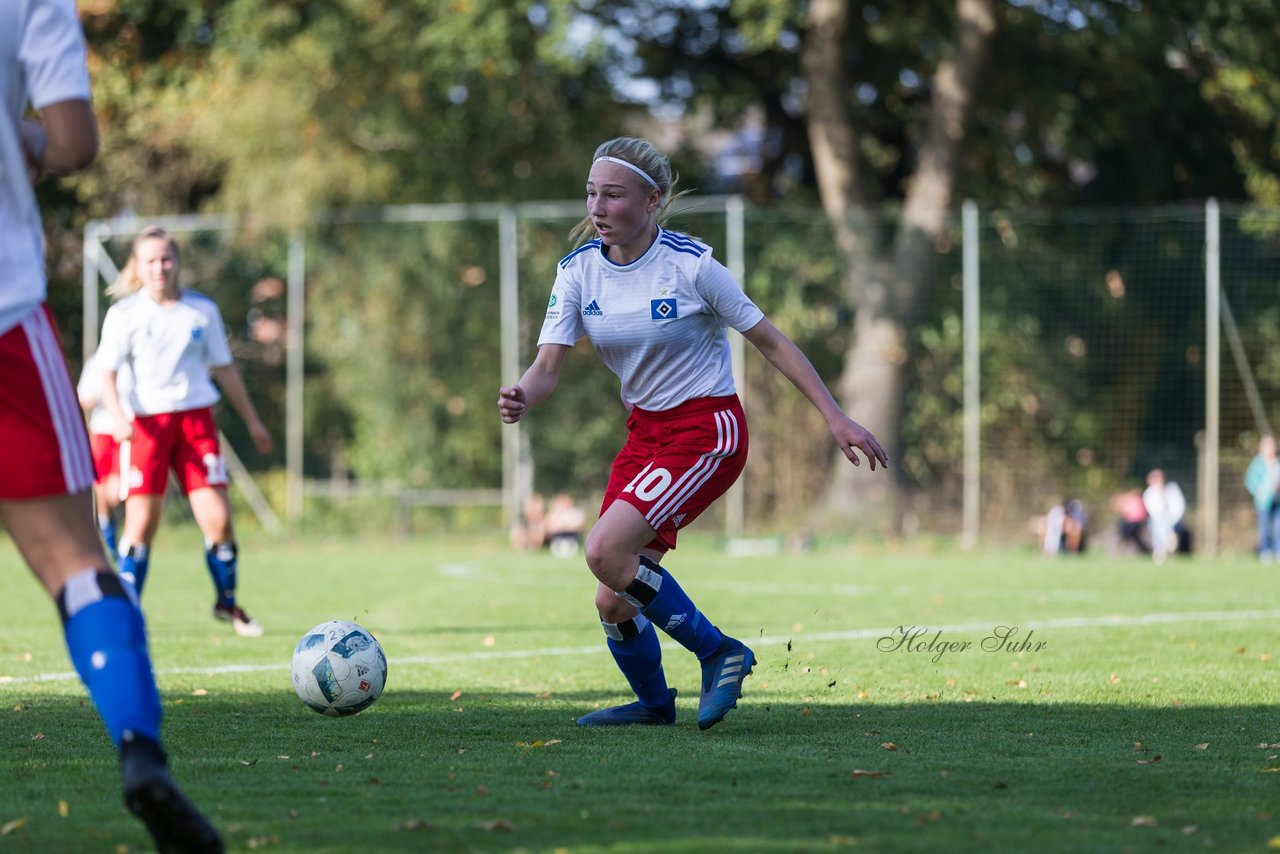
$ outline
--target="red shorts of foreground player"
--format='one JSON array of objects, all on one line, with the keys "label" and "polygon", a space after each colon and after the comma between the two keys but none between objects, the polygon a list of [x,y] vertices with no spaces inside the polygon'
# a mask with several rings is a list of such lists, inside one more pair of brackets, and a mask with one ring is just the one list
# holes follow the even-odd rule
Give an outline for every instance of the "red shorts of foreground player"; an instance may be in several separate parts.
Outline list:
[{"label": "red shorts of foreground player", "polygon": [[676,548],[677,531],[694,520],[735,483],[746,463],[749,439],[741,403],[736,395],[692,400],[664,412],[652,412],[634,408],[628,419],[628,440],[613,462],[610,479],[602,502],[601,513],[620,498],[638,508],[657,535],[647,547],[664,552]]},{"label": "red shorts of foreground player", "polygon": [[128,494],[163,495],[166,488],[168,471],[172,470],[185,494],[206,487],[226,488],[227,475],[220,451],[217,430],[210,407],[152,415],[135,415],[133,423],[134,433],[128,449],[129,464]]},{"label": "red shorts of foreground player", "polygon": [[0,456],[0,500],[19,500],[79,493],[93,485],[94,474],[84,421],[48,306],[41,306],[0,337]]}]

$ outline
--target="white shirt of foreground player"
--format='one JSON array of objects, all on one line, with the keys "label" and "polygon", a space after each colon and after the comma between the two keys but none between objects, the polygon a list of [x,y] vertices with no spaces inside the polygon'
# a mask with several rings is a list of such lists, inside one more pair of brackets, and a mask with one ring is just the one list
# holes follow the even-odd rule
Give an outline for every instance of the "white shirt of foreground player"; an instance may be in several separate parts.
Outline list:
[{"label": "white shirt of foreground player", "polygon": [[127,363],[135,382],[127,405],[137,414],[152,415],[211,406],[221,398],[210,376],[210,369],[229,365],[233,362],[220,313],[215,303],[204,294],[184,289],[177,303],[160,305],[144,292],[139,292],[112,306],[107,313],[97,354],[101,370],[118,370]]},{"label": "white shirt of foreground player", "polygon": [[0,119],[0,334],[6,333],[46,299],[43,234],[41,222],[20,141],[19,125],[29,103],[38,110],[59,102],[91,99],[90,86],[86,62],[86,47],[74,0],[0,0],[0,95],[3,99],[4,114]]},{"label": "white shirt of foreground player", "polygon": [[598,238],[585,244],[561,260],[538,343],[572,345],[586,334],[605,365],[620,378],[623,405],[653,411],[667,411],[691,399],[731,395],[736,392],[726,325],[744,333],[763,319],[763,313],[745,294],[728,269],[713,258],[709,246],[686,235],[662,229],[644,256],[625,266],[609,261]]}]

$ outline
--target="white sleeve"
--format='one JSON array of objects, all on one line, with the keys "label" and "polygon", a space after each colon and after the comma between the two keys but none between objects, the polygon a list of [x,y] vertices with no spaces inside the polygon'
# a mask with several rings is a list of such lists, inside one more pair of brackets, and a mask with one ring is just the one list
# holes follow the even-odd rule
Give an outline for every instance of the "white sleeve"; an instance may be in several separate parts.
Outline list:
[{"label": "white sleeve", "polygon": [[37,111],[55,103],[74,100],[90,100],[91,92],[86,60],[87,49],[74,0],[33,0],[19,47],[19,58],[25,73],[30,101]]},{"label": "white sleeve", "polygon": [[730,271],[708,253],[704,257],[695,285],[702,298],[725,323],[739,332],[747,332],[764,318],[764,314],[745,293]]},{"label": "white sleeve", "polygon": [[223,367],[232,364],[234,360],[230,350],[226,333],[220,313],[216,306],[212,306],[208,331],[208,341],[205,357],[206,363],[209,368]]},{"label": "white sleeve", "polygon": [[100,401],[102,396],[102,387],[103,371],[98,364],[95,356],[91,355],[85,362],[77,386],[77,397],[82,400]]},{"label": "white sleeve", "polygon": [[113,305],[107,312],[103,325],[98,347],[93,359],[96,363],[96,369],[99,373],[109,370],[119,371],[127,356],[126,350],[127,346],[125,329],[123,329],[122,313]]},{"label": "white sleeve", "polygon": [[562,268],[558,273],[550,296],[544,321],[537,343],[539,347],[545,344],[560,344],[572,346],[586,334],[581,315],[581,292],[580,283],[575,275]]}]

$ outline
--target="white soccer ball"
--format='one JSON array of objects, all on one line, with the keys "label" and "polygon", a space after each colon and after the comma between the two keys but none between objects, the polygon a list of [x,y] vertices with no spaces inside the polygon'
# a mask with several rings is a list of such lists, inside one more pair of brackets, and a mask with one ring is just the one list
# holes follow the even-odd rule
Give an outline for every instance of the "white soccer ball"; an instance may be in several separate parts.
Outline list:
[{"label": "white soccer ball", "polygon": [[291,677],[296,694],[306,706],[319,713],[329,716],[347,716],[356,714],[374,703],[383,691],[387,672],[387,661],[380,645],[370,632],[353,622],[334,620],[317,625],[302,636],[294,650],[291,665]]}]

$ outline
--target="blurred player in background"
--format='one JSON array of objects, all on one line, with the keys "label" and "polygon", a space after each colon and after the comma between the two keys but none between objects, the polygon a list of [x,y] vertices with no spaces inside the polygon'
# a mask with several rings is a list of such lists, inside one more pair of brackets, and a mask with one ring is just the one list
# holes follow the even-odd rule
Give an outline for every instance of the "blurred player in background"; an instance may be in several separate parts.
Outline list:
[{"label": "blurred player in background", "polygon": [[[222,851],[221,838],[172,781],[159,740],[161,709],[147,645],[144,621],[133,590],[111,570],[93,521],[90,491],[94,472],[83,421],[46,299],[43,234],[31,180],[47,172],[65,174],[86,167],[97,154],[97,127],[91,107],[85,43],[73,0],[6,0],[0,4],[0,87],[6,116],[0,123],[0,445],[0,519],[28,565],[58,605],[70,656],[120,755],[125,805],[143,821],[161,851]],[[25,117],[29,103],[40,112],[40,122]]]},{"label": "blurred player in background", "polygon": [[1266,433],[1259,439],[1259,451],[1252,459],[1246,471],[1244,485],[1254,501],[1257,517],[1257,554],[1262,563],[1271,563],[1280,553],[1280,462],[1277,458],[1277,446],[1275,436]]},{"label": "blurred player in background", "polygon": [[[131,256],[108,293],[118,299],[105,316],[97,357],[103,376],[103,401],[115,419],[115,437],[121,444],[122,472],[127,492],[124,530],[119,545],[119,571],[141,593],[147,578],[150,548],[161,519],[168,477],[171,468],[189,500],[193,515],[204,537],[206,563],[216,590],[213,616],[232,623],[237,635],[259,637],[264,629],[236,603],[238,555],[227,492],[228,480],[211,407],[220,400],[219,387],[245,422],[255,446],[264,454],[270,452],[273,440],[258,415],[232,358],[220,313],[210,297],[179,287],[179,250],[168,233],[154,225],[143,230],[134,241]],[[133,376],[133,389],[126,406],[118,394],[118,373],[127,365]]]},{"label": "blurred player in background", "polygon": [[719,630],[693,603],[661,560],[676,544],[677,534],[729,488],[745,466],[748,442],[746,424],[733,380],[726,325],[740,331],[823,415],[840,450],[856,466],[860,450],[874,468],[888,459],[873,435],[845,415],[803,353],[768,320],[704,243],[665,228],[676,181],[667,157],[647,140],[619,137],[597,148],[586,183],[587,216],[573,233],[581,239],[596,234],[560,262],[534,361],[516,385],[500,388],[499,409],[503,421],[512,424],[555,389],[566,353],[584,334],[621,382],[622,401],[629,411],[627,441],[615,459],[598,518],[585,543],[586,562],[599,582],[596,604],[612,655],[638,698],[636,702],[591,713],[578,720],[581,725],[671,724],[675,719],[675,691],[667,687],[654,623],[698,657],[703,671],[697,726],[710,729],[735,707],[755,662],[753,650]]},{"label": "blurred player in background", "polygon": [[[104,404],[102,393],[102,374],[94,354],[86,360],[76,391],[81,406],[86,414],[95,473],[94,493],[98,524],[109,554],[114,556],[117,552],[117,512],[123,501],[120,475],[120,445],[114,436],[115,420]],[[126,365],[117,372],[117,396],[126,402],[132,390],[132,375]]]}]

